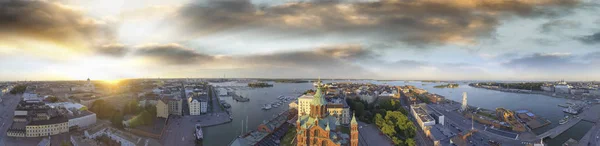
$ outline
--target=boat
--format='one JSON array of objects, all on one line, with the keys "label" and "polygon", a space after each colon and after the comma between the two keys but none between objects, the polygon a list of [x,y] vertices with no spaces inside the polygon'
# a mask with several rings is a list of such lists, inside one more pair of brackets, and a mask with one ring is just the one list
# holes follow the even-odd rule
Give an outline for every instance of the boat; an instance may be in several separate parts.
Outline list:
[{"label": "boat", "polygon": [[564,104],[558,104],[559,107],[563,107],[566,108],[570,105]]},{"label": "boat", "polygon": [[200,124],[196,124],[195,134],[194,132],[194,134],[196,138],[196,142],[198,143],[202,143],[203,139],[203,133],[202,128]]},{"label": "boat", "polygon": [[561,125],[567,123],[569,121],[569,117],[567,116],[566,115],[563,119],[559,120],[559,124]]},{"label": "boat", "polygon": [[578,110],[574,109],[572,106],[568,106],[570,107],[563,109],[563,112],[571,114],[578,114]]},{"label": "boat", "polygon": [[266,104],[261,108],[264,110],[268,110],[272,108],[271,104]]}]

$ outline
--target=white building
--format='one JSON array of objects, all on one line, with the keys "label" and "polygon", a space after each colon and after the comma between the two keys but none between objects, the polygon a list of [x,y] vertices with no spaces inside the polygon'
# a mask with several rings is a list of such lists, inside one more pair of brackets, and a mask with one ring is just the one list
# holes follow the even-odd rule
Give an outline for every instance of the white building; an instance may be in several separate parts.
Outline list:
[{"label": "white building", "polygon": [[204,98],[196,96],[197,97],[192,96],[188,98],[188,105],[189,107],[190,115],[198,115],[202,114],[207,113],[208,107],[208,101]]},{"label": "white building", "polygon": [[66,117],[68,117],[69,118],[68,125],[70,128],[73,127],[86,128],[96,123],[96,114],[88,111],[79,111],[77,112],[73,112],[73,114]]},{"label": "white building", "polygon": [[298,98],[298,115],[301,116],[306,115],[310,113],[310,104],[313,98],[313,96],[311,95],[302,95],[302,96]]},{"label": "white building", "polygon": [[192,98],[194,97],[189,97],[188,100],[189,109],[190,115],[200,115],[201,105],[199,100]]},{"label": "white building", "polygon": [[411,112],[415,118],[417,122],[422,129],[427,129],[424,127],[428,126],[432,126],[435,125],[435,121],[434,118],[429,115],[426,110],[426,105],[424,104],[419,104],[415,105],[412,105],[410,106]]},{"label": "white building", "polygon": [[570,93],[570,88],[571,90],[572,86],[567,84],[565,81],[562,81],[560,82],[556,85],[554,86],[555,90],[555,93],[559,93],[568,94]]},{"label": "white building", "polygon": [[466,111],[468,109],[467,98],[467,93],[465,92],[463,92],[462,103],[461,107],[461,111]]}]

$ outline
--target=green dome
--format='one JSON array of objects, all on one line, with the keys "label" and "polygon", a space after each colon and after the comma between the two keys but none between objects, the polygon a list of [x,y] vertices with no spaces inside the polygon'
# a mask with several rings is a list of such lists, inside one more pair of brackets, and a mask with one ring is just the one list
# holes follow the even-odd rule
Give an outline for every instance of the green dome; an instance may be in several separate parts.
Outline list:
[{"label": "green dome", "polygon": [[323,94],[321,90],[321,86],[320,81],[317,87],[317,89],[313,97],[312,104],[313,105],[326,105],[327,103],[328,102],[324,99]]}]

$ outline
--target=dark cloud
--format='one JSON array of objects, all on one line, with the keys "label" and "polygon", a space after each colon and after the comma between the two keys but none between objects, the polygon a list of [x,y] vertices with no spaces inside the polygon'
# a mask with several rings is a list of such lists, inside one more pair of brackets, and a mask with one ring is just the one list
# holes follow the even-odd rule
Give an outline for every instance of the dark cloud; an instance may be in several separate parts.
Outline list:
[{"label": "dark cloud", "polygon": [[540,26],[539,31],[543,33],[549,33],[563,30],[568,29],[575,29],[580,27],[582,25],[578,22],[565,20],[552,20],[545,23]]},{"label": "dark cloud", "polygon": [[96,48],[97,52],[108,56],[119,57],[123,57],[129,50],[126,45],[120,44],[106,44],[108,45],[103,45]]},{"label": "dark cloud", "polygon": [[578,40],[583,43],[588,44],[599,44],[600,42],[600,32],[598,32],[591,35],[585,36],[584,36],[576,38]]},{"label": "dark cloud", "polygon": [[378,54],[372,50],[369,50],[364,48],[360,45],[339,45],[335,46],[331,46],[320,48],[316,50],[316,53],[320,53],[326,56],[352,61],[361,61],[368,60],[376,58],[380,56],[380,54]]},{"label": "dark cloud", "polygon": [[152,44],[148,45],[138,46],[134,53],[135,55],[149,58],[157,62],[173,65],[198,64],[213,60],[213,56],[208,55],[196,52],[195,50],[182,46],[178,44]]},{"label": "dark cloud", "polygon": [[105,21],[101,21],[84,16],[82,12],[78,9],[56,3],[43,1],[21,1],[16,0],[12,1],[6,1],[0,2],[0,41],[7,40],[11,40],[15,38],[35,40],[38,41],[47,41],[74,49],[81,49],[91,46],[90,44],[106,41],[113,41],[115,34],[112,26]]},{"label": "dark cloud", "polygon": [[266,6],[257,6],[246,0],[238,1],[222,1],[196,2],[183,7],[178,14],[178,19],[185,27],[187,31],[205,33],[217,32],[239,27],[260,29],[281,33],[302,31],[311,36],[318,36],[323,33],[334,33],[345,34],[349,36],[364,37],[377,36],[380,41],[397,41],[416,46],[424,46],[434,44],[475,44],[477,40],[493,37],[496,28],[504,17],[513,15],[530,18],[545,17],[559,17],[565,15],[580,2],[576,0],[551,0],[529,1],[470,1],[471,3],[460,1],[437,0],[429,1],[388,1],[384,0],[375,2],[354,2],[320,1],[288,3],[282,5]]}]

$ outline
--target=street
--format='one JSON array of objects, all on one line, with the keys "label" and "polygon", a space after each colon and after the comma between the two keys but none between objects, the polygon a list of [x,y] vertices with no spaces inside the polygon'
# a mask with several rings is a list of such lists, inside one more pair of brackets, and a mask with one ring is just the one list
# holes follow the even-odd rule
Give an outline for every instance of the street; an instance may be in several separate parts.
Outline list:
[{"label": "street", "polygon": [[374,125],[370,124],[367,124],[363,122],[358,122],[359,128],[359,144],[362,146],[391,146],[393,145],[391,140],[386,137],[386,135],[382,134],[378,128]]},{"label": "street", "polygon": [[5,94],[4,95],[0,97],[1,99],[2,97],[2,101],[0,104],[0,122],[2,123],[0,126],[0,146],[2,146],[6,144],[7,135],[6,134],[7,130],[9,129],[12,124],[13,119],[12,118],[14,115],[14,111],[20,100],[19,95]]},{"label": "street", "polygon": [[[475,122],[472,124],[471,120],[464,117],[459,113],[450,109],[456,109],[453,107],[448,107],[448,105],[440,104],[442,105],[435,105],[431,104],[430,107],[435,110],[445,115],[445,122],[448,124],[445,124],[449,129],[458,132],[466,131],[470,130],[472,126],[478,130],[473,135],[467,142],[471,142],[483,145],[488,145],[488,141],[491,140],[499,142],[503,145],[523,145],[522,141],[517,140],[486,131],[489,128],[482,124]],[[460,105],[455,105],[458,106]]]}]

